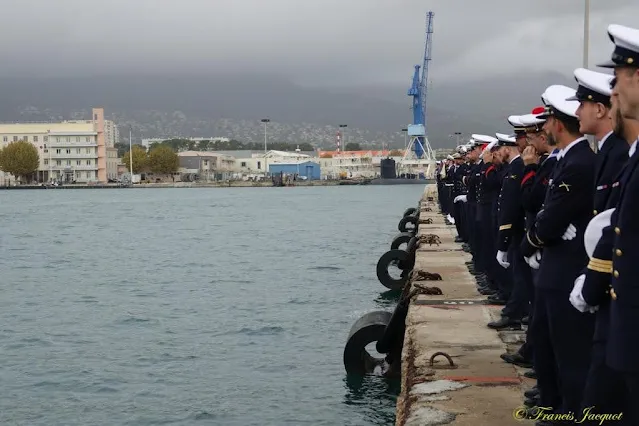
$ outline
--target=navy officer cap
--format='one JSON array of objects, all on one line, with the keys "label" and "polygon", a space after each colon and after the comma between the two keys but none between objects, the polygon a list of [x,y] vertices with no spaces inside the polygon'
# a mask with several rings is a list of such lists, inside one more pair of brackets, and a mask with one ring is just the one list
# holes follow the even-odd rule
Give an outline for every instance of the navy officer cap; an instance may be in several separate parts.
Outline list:
[{"label": "navy officer cap", "polygon": [[505,146],[510,146],[514,147],[518,146],[517,143],[515,136],[500,133],[496,133],[497,141],[496,147],[500,147]]},{"label": "navy officer cap", "polygon": [[513,126],[514,133],[517,134],[525,134],[526,130],[524,126],[521,121],[521,116],[517,115],[512,115],[508,117],[508,121],[511,126]]},{"label": "navy officer cap", "polygon": [[610,98],[612,91],[611,87],[612,75],[597,72],[582,68],[579,68],[574,71],[574,77],[578,83],[578,87],[574,96],[573,95],[565,100],[570,101],[574,100],[582,102],[586,101],[605,104],[606,105],[610,105]]},{"label": "navy officer cap", "polygon": [[604,68],[614,68],[626,66],[635,66],[639,67],[639,30],[621,25],[613,24],[608,26],[608,34],[611,41],[616,45],[611,57],[611,60],[597,66]]},{"label": "navy officer cap", "polygon": [[545,111],[535,117],[543,119],[554,116],[561,120],[572,119],[577,119],[576,111],[580,104],[580,102],[575,100],[567,100],[576,96],[576,90],[563,85],[550,85],[544,92],[541,97],[545,105]]}]

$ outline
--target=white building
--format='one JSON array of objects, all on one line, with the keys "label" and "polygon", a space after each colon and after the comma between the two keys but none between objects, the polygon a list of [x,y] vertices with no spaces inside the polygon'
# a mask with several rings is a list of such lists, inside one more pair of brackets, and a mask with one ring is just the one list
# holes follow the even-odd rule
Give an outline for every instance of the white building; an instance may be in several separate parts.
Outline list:
[{"label": "white building", "polygon": [[[142,139],[141,144],[148,150],[152,144],[156,143],[160,143],[166,140],[177,139],[188,140],[194,142],[209,141],[218,142],[216,141],[223,142],[229,142],[231,138],[221,137],[208,137],[210,138],[202,137],[185,138],[175,137],[170,137],[166,138],[148,138]],[[194,148],[198,148],[197,142],[194,146]]]},{"label": "white building", "polygon": [[[36,176],[37,182],[46,182],[52,180],[83,183],[94,182],[106,183],[108,174],[107,167],[107,151],[104,126],[104,110],[100,108],[93,108],[93,120],[82,120],[66,121],[58,123],[22,123],[0,124],[0,141],[3,148],[13,141],[26,141],[32,143],[38,151],[40,159],[40,164]],[[0,180],[5,183],[15,180],[10,176],[1,171]]]},{"label": "white building", "polygon": [[[334,179],[345,178],[357,178],[361,177],[368,178],[374,178],[380,175],[380,165],[382,159],[389,158],[390,150],[370,150],[368,151],[321,151],[319,154],[319,161],[321,170],[322,178]],[[402,157],[392,157],[395,161],[399,161]]]}]

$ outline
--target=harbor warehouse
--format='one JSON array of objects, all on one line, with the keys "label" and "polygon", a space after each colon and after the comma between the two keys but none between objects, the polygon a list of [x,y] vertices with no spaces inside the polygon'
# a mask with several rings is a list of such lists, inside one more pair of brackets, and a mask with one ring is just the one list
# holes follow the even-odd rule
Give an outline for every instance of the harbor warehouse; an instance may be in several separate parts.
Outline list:
[{"label": "harbor warehouse", "polygon": [[306,177],[309,180],[320,180],[320,164],[312,161],[303,161],[301,162],[277,163],[268,165],[270,174],[273,175],[282,173],[286,175],[294,175],[296,174],[302,177]]}]

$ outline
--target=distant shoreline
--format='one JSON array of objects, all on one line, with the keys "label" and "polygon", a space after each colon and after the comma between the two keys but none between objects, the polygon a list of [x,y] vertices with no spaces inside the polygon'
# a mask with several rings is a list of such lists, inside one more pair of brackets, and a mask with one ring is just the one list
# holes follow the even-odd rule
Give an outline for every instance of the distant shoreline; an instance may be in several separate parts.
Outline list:
[{"label": "distant shoreline", "polygon": [[[194,183],[160,183],[138,184],[131,186],[122,186],[117,184],[89,185],[79,184],[55,186],[26,185],[8,186],[0,186],[0,190],[33,190],[90,189],[135,189],[158,188],[238,188],[267,187],[275,187],[272,182],[255,182],[236,181],[228,183],[229,182],[205,183],[200,184]],[[343,181],[312,181],[310,182],[298,182],[288,185],[289,187],[316,186],[330,186],[359,185],[359,182],[353,182],[343,183]]]}]

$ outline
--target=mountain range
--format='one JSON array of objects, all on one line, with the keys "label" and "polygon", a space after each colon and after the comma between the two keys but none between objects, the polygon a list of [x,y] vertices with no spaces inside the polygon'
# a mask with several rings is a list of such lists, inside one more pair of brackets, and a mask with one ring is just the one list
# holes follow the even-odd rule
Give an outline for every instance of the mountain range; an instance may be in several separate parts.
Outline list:
[{"label": "mountain range", "polygon": [[[338,124],[347,124],[346,140],[376,147],[387,146],[404,147],[404,136],[401,131],[413,118],[407,88],[400,85],[311,88],[297,85],[281,77],[260,74],[208,75],[185,75],[177,76],[93,76],[48,79],[20,78],[0,78],[0,121],[43,121],[90,117],[90,107],[103,106],[108,117],[117,123],[124,139],[128,139],[128,128],[132,129],[136,139],[147,137],[223,136],[249,142],[264,141],[264,129],[260,118],[270,118],[267,131],[269,140],[293,143],[309,142],[318,147],[333,148]],[[555,73],[533,73],[491,77],[471,82],[462,81],[440,85],[430,83],[428,106],[429,139],[434,149],[455,146],[454,132],[491,134],[510,131],[505,117],[514,113],[526,113],[540,103],[540,94],[550,84],[574,85],[568,77]]]}]

